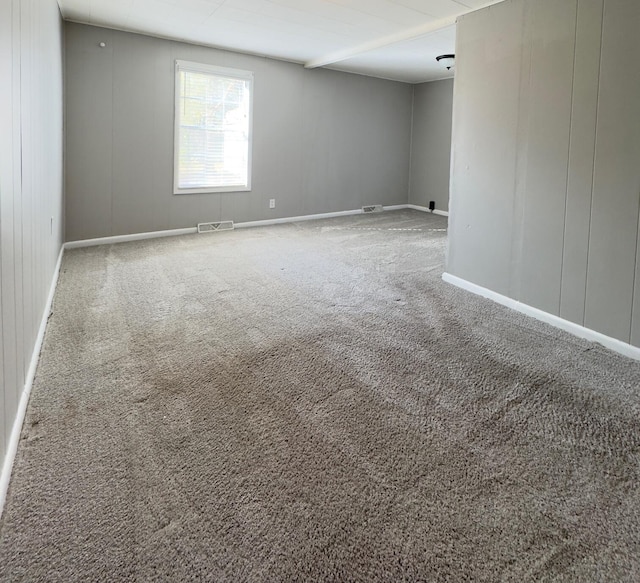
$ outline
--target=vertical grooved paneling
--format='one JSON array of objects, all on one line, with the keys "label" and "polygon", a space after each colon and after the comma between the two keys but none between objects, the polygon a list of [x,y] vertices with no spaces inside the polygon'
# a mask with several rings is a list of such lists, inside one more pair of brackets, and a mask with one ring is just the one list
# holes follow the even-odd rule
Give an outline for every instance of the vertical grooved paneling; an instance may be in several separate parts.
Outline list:
[{"label": "vertical grooved paneling", "polygon": [[[13,131],[1,131],[0,136],[0,457],[3,461],[6,450],[6,442],[7,428],[11,420],[11,414],[7,407],[6,398],[4,351],[4,340],[5,336],[4,315],[5,311],[2,282],[13,277],[4,263],[4,217],[2,201],[13,194]],[[12,16],[13,2],[1,2],[0,7],[0,81],[5,87],[10,85],[12,79],[13,21]],[[13,94],[11,90],[0,91],[0,128],[12,128],[13,103],[12,105]]]},{"label": "vertical grooved paneling", "polygon": [[530,4],[529,18],[532,25],[529,100],[529,117],[522,241],[520,301],[555,315],[559,315],[564,229],[564,222],[571,113],[575,40],[576,0],[540,0]]},{"label": "vertical grooved paneling", "polygon": [[2,239],[2,276],[3,342],[3,363],[5,418],[4,432],[6,441],[8,441],[17,409],[18,373],[16,342],[16,309],[15,278],[16,268],[15,264],[14,217],[15,200],[21,196],[21,170],[20,111],[21,107],[20,82],[21,50],[20,2],[14,0],[12,4],[10,37],[12,41],[11,51],[2,57],[11,59],[10,70],[9,89],[11,93],[11,119],[8,126],[11,130],[8,136],[8,162],[12,165],[11,172],[12,178],[9,189],[3,191],[0,203],[0,231]]},{"label": "vertical grooved paneling", "polygon": [[8,0],[0,4],[0,103],[0,202],[0,452],[3,462],[15,424],[19,402],[24,391],[27,376],[62,240],[60,228],[53,233],[50,227],[51,219],[58,225],[62,224],[63,187],[62,182],[62,106],[62,33],[60,13],[55,0]]},{"label": "vertical grooved paneling", "polygon": [[585,325],[624,342],[630,342],[640,200],[640,75],[630,72],[629,63],[640,63],[640,3],[623,0],[606,0],[604,13],[594,180],[594,185],[586,297]]},{"label": "vertical grooved paneling", "polygon": [[454,145],[451,185],[448,269],[452,274],[504,294],[509,293],[511,274],[511,252],[513,236],[514,194],[521,77],[523,2],[506,2],[496,7],[459,18],[458,27],[453,135],[451,140]]},{"label": "vertical grooved paneling", "polygon": [[532,42],[533,26],[530,16],[531,8],[526,2],[523,6],[523,19],[514,25],[521,27],[521,64],[519,76],[517,129],[515,143],[516,161],[513,190],[513,198],[510,245],[508,293],[513,297],[519,299],[521,295],[522,277],[522,257],[524,242],[524,231],[523,227],[526,201],[527,174],[529,122],[531,103],[531,90]]},{"label": "vertical grooved paneling", "polygon": [[[24,253],[24,230],[29,228],[29,219],[32,215],[29,203],[33,192],[33,181],[32,168],[24,156],[20,156],[21,162],[20,195],[14,197],[14,247],[15,269],[14,276],[16,323],[15,335],[16,351],[16,378],[15,395],[17,407],[26,377],[26,361],[31,357],[25,346],[25,326],[33,311],[30,293],[25,296],[25,279],[29,278],[32,266],[32,256]],[[20,150],[24,152],[33,151],[32,128],[32,109],[31,105],[32,93],[31,86],[32,80],[33,39],[30,31],[33,7],[30,0],[21,1],[20,32],[20,90],[21,110],[17,118],[20,124]]]},{"label": "vertical grooved paneling", "polygon": [[[640,344],[640,76],[636,71],[640,56],[640,3],[632,0],[510,0],[461,17],[457,30],[458,56],[455,86],[452,185],[448,271],[458,277],[627,343]],[[519,94],[514,97],[514,79],[520,78]],[[510,131],[514,119],[518,120],[518,130]],[[509,261],[505,263],[505,249],[509,249]],[[516,173],[512,171],[516,151]]]},{"label": "vertical grooved paneling", "polygon": [[[636,245],[636,261],[634,285],[634,290],[632,314],[632,320],[631,343],[636,346],[640,346],[640,214],[639,217],[639,222],[638,235]],[[640,197],[640,186],[638,196]]]},{"label": "vertical grooved paneling", "polygon": [[564,242],[560,317],[581,325],[584,323],[584,311],[593,183],[593,163],[594,159],[602,28],[602,16],[605,0],[580,0],[578,4],[574,77],[574,93],[572,103],[572,121],[569,160]]},{"label": "vertical grooved paneling", "polygon": [[[3,460],[6,452],[6,428],[10,422],[5,395],[6,391],[4,377],[4,372],[5,368],[4,361],[4,330],[3,315],[4,311],[2,297],[2,287],[0,284],[0,378],[0,460]],[[2,264],[2,244],[0,239],[0,280],[8,276],[4,272]],[[0,198],[3,194],[3,189],[7,184],[0,184]],[[0,229],[2,228],[1,223],[1,209],[0,212]],[[2,149],[4,145],[3,143],[0,147]]]}]

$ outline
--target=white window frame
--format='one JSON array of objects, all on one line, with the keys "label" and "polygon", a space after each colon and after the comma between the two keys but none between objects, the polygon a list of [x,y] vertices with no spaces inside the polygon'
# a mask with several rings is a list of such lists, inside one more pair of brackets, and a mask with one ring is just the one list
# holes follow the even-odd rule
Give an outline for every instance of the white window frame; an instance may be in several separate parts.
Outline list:
[{"label": "white window frame", "polygon": [[[181,60],[176,60],[174,80],[175,85],[174,110],[174,177],[173,194],[188,194],[234,192],[244,192],[251,191],[252,159],[253,115],[253,82],[254,76],[253,72],[249,71],[223,67]],[[236,185],[212,187],[180,188],[179,183],[179,156],[180,146],[179,142],[180,134],[179,120],[180,94],[180,85],[179,81],[180,71],[190,71],[235,78],[249,81],[249,122],[247,168],[247,185]]]}]

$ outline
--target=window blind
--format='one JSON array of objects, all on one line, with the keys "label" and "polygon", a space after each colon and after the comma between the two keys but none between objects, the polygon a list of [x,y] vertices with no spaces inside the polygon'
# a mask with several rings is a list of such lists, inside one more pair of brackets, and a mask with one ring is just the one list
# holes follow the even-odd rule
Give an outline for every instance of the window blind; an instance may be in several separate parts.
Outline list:
[{"label": "window blind", "polygon": [[250,172],[252,73],[244,71],[225,69],[178,61],[176,69],[176,148],[175,189],[177,193],[192,192],[209,192],[239,190],[248,190],[250,186]]}]

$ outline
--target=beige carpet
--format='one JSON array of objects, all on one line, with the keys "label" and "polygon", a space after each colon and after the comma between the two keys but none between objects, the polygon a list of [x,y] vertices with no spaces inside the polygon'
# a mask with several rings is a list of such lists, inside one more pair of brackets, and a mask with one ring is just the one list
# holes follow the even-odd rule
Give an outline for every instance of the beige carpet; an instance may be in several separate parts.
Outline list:
[{"label": "beige carpet", "polygon": [[410,210],[321,221],[74,250],[65,254],[60,281],[15,466],[0,533],[0,580],[5,581],[89,582],[154,581],[286,582],[291,581],[580,581],[640,581],[640,365],[442,283],[441,276],[446,240],[446,219]]}]

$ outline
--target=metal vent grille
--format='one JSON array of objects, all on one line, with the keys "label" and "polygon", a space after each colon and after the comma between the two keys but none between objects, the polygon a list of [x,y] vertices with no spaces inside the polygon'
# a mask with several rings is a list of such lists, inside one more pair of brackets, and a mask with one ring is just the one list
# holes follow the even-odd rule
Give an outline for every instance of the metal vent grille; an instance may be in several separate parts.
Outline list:
[{"label": "metal vent grille", "polygon": [[222,221],[218,222],[200,223],[197,225],[198,233],[204,233],[222,231],[228,231],[234,229],[234,225],[233,221]]},{"label": "metal vent grille", "polygon": [[363,206],[361,210],[365,213],[381,212],[384,210],[382,205],[369,205],[367,206]]}]

